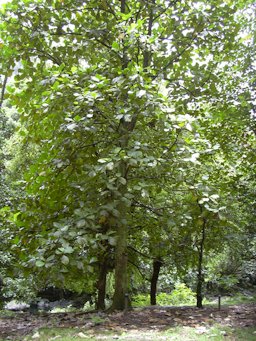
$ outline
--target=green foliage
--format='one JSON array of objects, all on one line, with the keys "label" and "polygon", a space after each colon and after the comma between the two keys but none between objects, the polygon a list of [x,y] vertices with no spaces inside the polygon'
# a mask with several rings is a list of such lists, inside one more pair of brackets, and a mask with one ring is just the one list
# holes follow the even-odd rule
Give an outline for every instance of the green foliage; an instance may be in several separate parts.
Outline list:
[{"label": "green foliage", "polygon": [[18,301],[21,301],[26,300],[27,303],[30,300],[35,297],[35,284],[33,278],[33,276],[30,276],[30,278],[19,277],[17,276],[16,278],[6,277],[4,277],[3,295],[6,300],[10,300],[14,299]]},{"label": "green foliage", "polygon": [[[190,305],[195,303],[195,293],[183,283],[176,283],[175,288],[170,294],[166,293],[158,293],[157,296],[157,304],[163,306],[167,306],[171,305],[176,306],[184,305],[185,304]],[[144,294],[141,294],[134,296],[132,300],[132,305],[136,307],[149,306],[150,304],[150,299],[149,295]]]},{"label": "green foliage", "polygon": [[[254,58],[253,40],[254,20],[250,2],[216,0],[196,2],[158,2],[110,1],[70,2],[64,5],[59,1],[21,1],[15,0],[5,5],[0,15],[1,74],[13,78],[13,83],[7,85],[5,97],[12,108],[19,113],[19,132],[9,140],[8,150],[16,155],[6,163],[11,181],[15,180],[18,190],[14,206],[1,222],[1,234],[6,235],[17,265],[24,274],[34,273],[43,284],[55,283],[63,287],[74,287],[91,291],[95,290],[101,261],[107,256],[110,271],[115,266],[115,303],[120,296],[120,306],[124,307],[124,294],[128,292],[127,275],[131,267],[124,255],[128,254],[136,271],[148,272],[149,264],[144,258],[145,267],[142,271],[137,266],[144,255],[163,258],[181,277],[190,269],[203,275],[210,257],[223,252],[223,243],[227,247],[247,231],[254,204],[247,202],[246,209],[243,198],[248,191],[252,198],[255,187],[253,176],[255,137],[250,115],[254,103],[252,62]],[[0,149],[4,136],[11,136],[3,119],[4,134],[0,131]],[[4,189],[9,187],[5,177],[0,185]],[[130,252],[129,245],[136,245],[136,251]],[[6,203],[7,194],[0,199]]]},{"label": "green foliage", "polygon": [[[184,283],[179,283],[175,285],[175,288],[171,293],[169,298],[170,299],[165,302],[169,301],[171,305],[175,305],[190,304],[195,303],[195,293],[193,293],[191,289],[187,287]],[[161,297],[158,298],[161,300]]]},{"label": "green foliage", "polygon": [[222,276],[218,281],[218,287],[223,289],[227,291],[227,292],[231,292],[232,288],[234,288],[238,283],[238,279],[233,275],[234,276],[231,275],[227,276]]},{"label": "green foliage", "polygon": [[140,307],[149,306],[150,304],[150,298],[149,294],[139,294],[137,295],[132,297],[132,306],[136,307]]},{"label": "green foliage", "polygon": [[[241,249],[237,250],[231,249],[228,247],[223,250],[223,252],[208,261],[207,266],[207,270],[205,278],[205,281],[209,283],[209,291],[216,292],[214,293],[221,292],[235,292],[241,288],[248,289],[252,288],[256,278],[255,273],[255,263],[253,258],[254,253],[253,248],[248,248],[249,242],[247,238],[244,238],[238,242]],[[245,249],[247,250],[246,255],[243,254]],[[252,245],[254,242],[252,238]],[[246,248],[244,245],[245,242]]]}]

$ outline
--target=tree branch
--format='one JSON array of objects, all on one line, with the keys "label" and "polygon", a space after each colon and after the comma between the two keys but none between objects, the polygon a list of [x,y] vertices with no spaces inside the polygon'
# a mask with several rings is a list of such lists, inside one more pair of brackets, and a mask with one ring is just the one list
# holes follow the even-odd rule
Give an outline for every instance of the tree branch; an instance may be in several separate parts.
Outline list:
[{"label": "tree branch", "polygon": [[199,34],[200,33],[205,29],[203,27],[200,32],[197,32],[197,34],[193,36],[182,50],[167,63],[164,67],[160,69],[156,75],[151,78],[156,79],[159,75],[165,71],[175,62],[177,62],[184,53],[192,44],[195,41]]},{"label": "tree branch", "polygon": [[54,63],[60,66],[61,65],[61,61],[56,58],[47,52],[46,52],[42,50],[40,50],[36,48],[31,48],[27,50],[30,50],[32,52],[37,52],[35,53],[42,55],[40,56],[45,57],[52,61]]},{"label": "tree branch", "polygon": [[0,107],[1,109],[4,99],[4,97],[7,83],[8,77],[6,74],[4,77],[1,93],[0,102]]},{"label": "tree branch", "polygon": [[137,253],[142,256],[142,257],[147,258],[151,260],[155,259],[154,258],[149,256],[145,254],[140,251],[139,251],[133,247],[132,246],[128,246],[129,249]]},{"label": "tree branch", "polygon": [[129,259],[128,258],[128,262],[134,266],[138,271],[142,278],[148,280],[146,281],[150,281],[150,279],[145,277],[145,274],[142,273],[141,270],[138,265],[133,262]]},{"label": "tree branch", "polygon": [[[150,206],[144,204],[136,201],[134,201],[135,205],[135,206],[145,208],[153,213],[158,216],[161,217],[163,216],[163,214],[158,212],[159,208],[154,208]],[[163,209],[162,207],[161,209]]]},{"label": "tree branch", "polygon": [[168,6],[157,15],[152,19],[152,23],[153,22],[157,19],[169,9],[170,7],[175,5],[179,0],[174,0],[176,1],[170,2],[170,4]]}]

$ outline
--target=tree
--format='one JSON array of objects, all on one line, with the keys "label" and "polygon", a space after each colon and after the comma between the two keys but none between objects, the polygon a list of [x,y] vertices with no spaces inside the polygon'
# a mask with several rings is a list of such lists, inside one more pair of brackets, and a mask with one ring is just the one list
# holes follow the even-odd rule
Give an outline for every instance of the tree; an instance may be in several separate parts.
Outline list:
[{"label": "tree", "polygon": [[[128,241],[132,219],[132,204],[135,197],[143,195],[143,187],[154,183],[147,173],[169,174],[173,171],[172,162],[176,155],[186,163],[188,158],[197,158],[197,153],[190,152],[191,139],[184,140],[183,146],[175,147],[178,133],[183,127],[187,130],[193,129],[193,120],[206,108],[214,115],[216,107],[229,105],[228,89],[234,84],[223,62],[232,63],[238,58],[245,60],[243,44],[237,37],[243,28],[236,15],[245,4],[238,0],[231,3],[218,0],[197,2],[189,1],[139,1],[123,0],[78,2],[65,4],[60,1],[14,1],[6,6],[1,18],[2,68],[6,70],[7,60],[11,72],[16,67],[15,86],[8,89],[10,99],[19,111],[23,125],[24,142],[33,146],[32,163],[24,174],[28,196],[19,218],[20,247],[26,250],[30,248],[33,266],[49,269],[51,263],[61,264],[63,280],[67,274],[69,268],[92,269],[92,265],[99,255],[95,250],[106,240],[115,247],[115,290],[112,309],[125,309],[125,295],[128,291]],[[106,231],[102,230],[102,220],[110,227]],[[226,95],[220,96],[224,88]]]}]

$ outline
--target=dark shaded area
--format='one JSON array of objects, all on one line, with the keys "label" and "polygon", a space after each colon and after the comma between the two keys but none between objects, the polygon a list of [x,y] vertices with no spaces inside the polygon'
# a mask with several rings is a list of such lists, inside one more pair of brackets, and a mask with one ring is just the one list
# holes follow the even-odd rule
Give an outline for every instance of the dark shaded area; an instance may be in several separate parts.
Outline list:
[{"label": "dark shaded area", "polygon": [[83,293],[79,294],[75,292],[66,289],[58,288],[52,286],[46,288],[42,290],[37,293],[37,299],[30,303],[30,311],[33,312],[37,311],[40,307],[40,302],[45,302],[45,310],[50,310],[49,307],[54,307],[54,302],[57,306],[59,305],[64,307],[68,305],[77,308],[83,308],[85,303],[89,302],[92,305],[94,302],[94,298],[93,294],[87,293]]},{"label": "dark shaded area", "polygon": [[63,299],[72,300],[79,302],[85,301],[86,302],[92,300],[93,295],[88,293],[85,293],[79,294],[75,292],[65,289],[59,288],[51,286],[42,290],[37,293],[37,297],[39,297],[43,299],[46,299],[52,302]]}]

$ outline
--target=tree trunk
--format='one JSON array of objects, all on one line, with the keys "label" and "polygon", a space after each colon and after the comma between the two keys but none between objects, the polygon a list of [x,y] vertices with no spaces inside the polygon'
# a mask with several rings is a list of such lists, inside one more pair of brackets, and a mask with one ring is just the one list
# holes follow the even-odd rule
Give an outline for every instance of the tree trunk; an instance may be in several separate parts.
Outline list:
[{"label": "tree trunk", "polygon": [[4,304],[4,298],[2,293],[3,285],[3,281],[0,277],[0,310],[3,308]]},{"label": "tree trunk", "polygon": [[202,308],[203,307],[202,303],[203,299],[203,295],[202,291],[203,285],[203,279],[202,272],[198,272],[197,288],[196,291],[197,306],[198,308]]},{"label": "tree trunk", "polygon": [[197,279],[197,283],[196,294],[197,304],[196,304],[198,308],[202,308],[203,306],[202,302],[203,300],[203,286],[204,282],[203,267],[204,244],[205,240],[206,222],[205,218],[204,220],[203,218],[203,223],[201,233],[201,239],[200,244],[198,248],[198,266]]},{"label": "tree trunk", "polygon": [[96,305],[96,309],[99,310],[105,310],[106,306],[105,305],[106,287],[106,282],[108,270],[108,262],[107,255],[105,255],[100,265],[99,276],[99,277],[97,285],[98,295]]},{"label": "tree trunk", "polygon": [[115,255],[115,290],[111,310],[124,310],[126,307],[126,300],[125,296],[128,292],[127,271],[127,228],[126,224],[119,224],[117,230],[116,252]]},{"label": "tree trunk", "polygon": [[[126,219],[128,211],[128,205],[122,200],[128,192],[128,173],[129,167],[126,161],[123,160],[120,164],[119,169],[119,173],[120,173],[124,183],[119,186],[118,190],[120,194],[119,199],[119,204],[117,208],[120,215],[116,223],[116,239],[115,262],[115,289],[112,306],[109,310],[124,310],[127,308],[128,282],[127,274],[128,254],[127,244],[128,230]],[[135,128],[138,116],[137,109],[136,109],[132,116],[131,120],[127,121],[121,118],[118,130],[119,136],[119,145],[123,150],[127,150],[129,143],[131,131],[132,133]],[[123,43],[122,70],[126,69],[129,63],[129,57],[127,53],[128,47]],[[146,53],[144,56],[144,63],[143,61],[144,70],[150,64],[150,54]],[[121,0],[121,13],[125,13],[128,7],[125,0]],[[152,21],[152,17],[149,21],[149,26],[148,31],[151,35]],[[123,97],[123,103],[126,103],[128,94],[124,92]]]},{"label": "tree trunk", "polygon": [[156,305],[156,300],[157,284],[160,271],[162,264],[163,264],[161,258],[157,259],[156,258],[153,262],[153,272],[151,280],[150,298],[150,301],[151,305]]},{"label": "tree trunk", "polygon": [[0,107],[1,109],[4,99],[4,98],[7,82],[8,78],[5,74],[3,82],[2,87],[0,98]]}]

